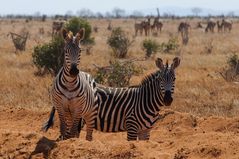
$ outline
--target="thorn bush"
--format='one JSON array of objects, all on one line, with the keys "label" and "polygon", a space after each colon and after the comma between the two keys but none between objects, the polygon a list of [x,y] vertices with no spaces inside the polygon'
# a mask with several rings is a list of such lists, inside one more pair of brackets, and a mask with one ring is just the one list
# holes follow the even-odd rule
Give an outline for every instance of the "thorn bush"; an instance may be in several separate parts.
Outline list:
[{"label": "thorn bush", "polygon": [[124,58],[126,55],[128,51],[130,46],[132,45],[133,41],[133,40],[131,41],[123,30],[119,27],[112,29],[111,35],[110,35],[107,40],[107,44],[111,47],[115,56],[119,58]]},{"label": "thorn bush", "polygon": [[164,43],[164,42],[160,44],[159,49],[161,52],[167,53],[171,53],[173,51],[177,50],[179,47],[179,43],[177,38],[175,37],[169,37],[171,38],[167,41],[169,42]]},{"label": "thorn bush", "polygon": [[[59,36],[55,36],[51,42],[46,44],[36,46],[32,55],[34,65],[38,68],[40,74],[44,74],[44,73],[48,72],[54,75],[56,75],[60,69],[63,65],[63,60],[64,54],[63,50],[64,46],[64,40],[63,38]],[[44,72],[41,71],[45,70],[44,71]]]},{"label": "thorn bush", "polygon": [[150,57],[152,54],[157,52],[159,48],[159,44],[154,40],[150,39],[145,39],[142,44],[143,51],[144,49],[146,53],[146,57]]},{"label": "thorn bush", "polygon": [[[63,65],[64,57],[64,40],[62,36],[57,35],[55,36],[54,36],[51,42],[41,45],[36,46],[32,55],[34,65],[38,68],[39,72],[37,72],[41,75],[43,75],[48,72],[49,72],[55,76]],[[72,31],[75,35],[81,28],[85,28],[85,37],[83,41],[81,41],[87,45],[91,44],[92,46],[94,43],[94,39],[90,37],[91,33],[91,27],[89,23],[86,20],[78,18],[71,18],[68,23],[65,24],[65,28],[70,31]]]},{"label": "thorn bush", "polygon": [[221,71],[220,73],[225,80],[230,82],[231,81],[239,81],[239,58],[237,54],[234,54],[230,56],[227,61],[228,67],[223,69],[222,73]]},{"label": "thorn bush", "polygon": [[98,67],[97,71],[95,75],[95,79],[98,83],[105,84],[112,87],[124,87],[129,85],[130,80],[133,75],[136,75],[142,73],[142,68],[140,67],[136,67],[135,64],[134,65],[132,61],[119,62],[121,61],[115,60],[117,61],[110,62],[110,66],[104,67]]}]

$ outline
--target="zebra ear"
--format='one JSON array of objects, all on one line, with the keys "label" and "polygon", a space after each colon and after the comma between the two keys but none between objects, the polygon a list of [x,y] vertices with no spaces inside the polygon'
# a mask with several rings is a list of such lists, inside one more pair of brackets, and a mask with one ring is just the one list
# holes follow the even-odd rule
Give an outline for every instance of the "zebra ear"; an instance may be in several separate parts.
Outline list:
[{"label": "zebra ear", "polygon": [[76,39],[78,43],[82,40],[84,39],[85,33],[85,29],[83,28],[81,29],[80,29],[76,35]]},{"label": "zebra ear", "polygon": [[179,57],[175,57],[173,60],[173,64],[172,62],[171,67],[173,69],[176,69],[180,64],[180,58]]},{"label": "zebra ear", "polygon": [[157,67],[161,70],[165,69],[164,68],[163,61],[161,58],[157,58],[155,62]]},{"label": "zebra ear", "polygon": [[63,38],[66,39],[68,37],[67,33],[68,35],[68,31],[64,28],[62,31]]}]

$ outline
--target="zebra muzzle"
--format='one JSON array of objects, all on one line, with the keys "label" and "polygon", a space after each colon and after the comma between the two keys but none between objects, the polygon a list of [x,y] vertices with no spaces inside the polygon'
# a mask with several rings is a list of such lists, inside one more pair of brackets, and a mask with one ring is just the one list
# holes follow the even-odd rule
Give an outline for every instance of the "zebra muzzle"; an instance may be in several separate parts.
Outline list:
[{"label": "zebra muzzle", "polygon": [[171,95],[172,94],[171,91],[166,91],[164,96],[163,101],[165,105],[166,106],[170,106],[173,101],[173,99]]},{"label": "zebra muzzle", "polygon": [[69,72],[71,76],[77,76],[79,72],[78,67],[77,69],[77,64],[72,64],[70,70],[70,72]]}]

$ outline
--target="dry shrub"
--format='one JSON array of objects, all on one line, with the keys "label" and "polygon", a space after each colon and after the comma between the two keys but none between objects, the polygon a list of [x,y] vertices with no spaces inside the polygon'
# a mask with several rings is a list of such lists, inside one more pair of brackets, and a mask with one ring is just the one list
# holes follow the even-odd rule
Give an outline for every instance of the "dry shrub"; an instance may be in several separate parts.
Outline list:
[{"label": "dry shrub", "polygon": [[234,54],[230,56],[227,61],[228,66],[225,69],[224,67],[222,72],[220,72],[220,73],[225,80],[230,82],[233,81],[239,81],[239,58],[237,54]]},{"label": "dry shrub", "polygon": [[177,37],[171,36],[168,41],[169,42],[164,43],[164,42],[160,44],[159,49],[161,52],[166,53],[171,53],[179,48],[179,45]]},{"label": "dry shrub", "polygon": [[39,45],[34,48],[34,52],[32,54],[33,61],[34,65],[38,68],[38,75],[43,75],[47,73],[51,73],[52,75],[56,75],[60,69],[63,65],[64,57],[64,50],[63,52],[64,44],[64,39],[60,36],[55,36],[50,43],[42,44],[44,45]]},{"label": "dry shrub", "polygon": [[133,62],[128,60],[123,62],[118,61],[120,60],[110,61],[110,66],[100,67],[96,66],[97,68],[97,70],[95,76],[95,80],[99,83],[108,85],[112,87],[124,87],[129,85],[130,80],[133,75],[137,75],[141,73],[142,73],[142,68],[138,66],[136,66]]},{"label": "dry shrub", "polygon": [[146,52],[146,56],[147,58],[151,56],[152,54],[157,52],[159,48],[159,44],[154,40],[150,39],[145,39],[142,44],[142,47],[145,52]]},{"label": "dry shrub", "polygon": [[213,47],[214,49],[213,44],[213,39],[208,39],[210,40],[206,40],[204,43],[204,53],[209,54],[211,54],[213,51]]},{"label": "dry shrub", "polygon": [[26,42],[28,38],[29,34],[28,32],[23,34],[24,35],[20,35],[15,33],[10,32],[11,37],[17,52],[17,50],[22,51],[23,51],[25,50]]},{"label": "dry shrub", "polygon": [[110,37],[108,37],[107,43],[112,49],[116,57],[120,58],[124,58],[127,54],[130,46],[132,45],[133,41],[134,40],[130,40],[126,33],[119,27],[118,27],[114,29],[113,29],[111,34]]}]

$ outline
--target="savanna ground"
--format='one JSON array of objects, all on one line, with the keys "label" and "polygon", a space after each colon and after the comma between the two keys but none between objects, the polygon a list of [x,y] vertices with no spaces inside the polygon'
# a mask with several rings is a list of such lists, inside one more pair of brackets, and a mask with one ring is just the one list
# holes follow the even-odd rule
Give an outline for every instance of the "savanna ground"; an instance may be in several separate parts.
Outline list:
[{"label": "savanna ground", "polygon": [[[51,107],[51,103],[49,93],[53,79],[52,75],[36,76],[37,69],[32,62],[32,54],[34,46],[42,43],[47,42],[51,39],[51,27],[52,21],[42,22],[33,21],[26,23],[23,21],[16,21],[12,23],[7,20],[3,20],[0,25],[0,114],[0,158],[27,158],[31,155],[32,158],[154,158],[167,159],[206,158],[239,159],[239,84],[235,82],[226,82],[219,73],[223,68],[227,66],[227,60],[230,55],[239,52],[238,37],[239,39],[239,23],[234,20],[232,32],[220,34],[216,33],[212,34],[211,33],[205,34],[203,29],[195,29],[197,19],[189,21],[191,25],[189,45],[185,46],[181,46],[181,40],[177,33],[177,26],[181,20],[165,20],[162,33],[155,37],[150,37],[156,39],[159,43],[167,42],[171,35],[178,36],[180,47],[176,52],[172,54],[158,53],[146,60],[135,62],[137,65],[141,65],[144,69],[143,75],[133,76],[130,82],[131,85],[139,84],[144,76],[156,70],[155,61],[155,57],[160,57],[165,61],[167,58],[171,63],[173,58],[178,55],[181,59],[181,63],[176,72],[176,85],[173,104],[170,107],[162,108],[161,114],[169,113],[165,118],[157,122],[151,133],[151,137],[149,141],[140,141],[130,142],[126,141],[126,133],[103,133],[95,131],[93,135],[94,139],[91,143],[85,140],[85,131],[83,130],[79,139],[71,139],[59,142],[54,141],[59,135],[59,121],[57,117],[54,127],[46,133],[40,131],[42,125],[48,117]],[[99,29],[98,33],[92,33],[96,43],[93,48],[92,54],[88,55],[83,52],[79,68],[84,71],[91,73],[95,71],[94,63],[101,66],[109,65],[109,60],[113,59],[111,51],[106,42],[110,32],[106,29],[108,24],[107,20],[89,20],[92,26],[98,25]],[[19,33],[25,27],[30,33],[30,37],[27,42],[26,50],[16,54],[14,46],[8,33],[11,32]],[[142,41],[147,37],[143,36],[137,36],[133,45],[129,51],[126,59],[144,58],[145,54],[141,46]],[[123,28],[128,34],[132,38],[134,34],[134,20],[127,20],[120,19],[116,20],[112,20],[113,27],[119,26]],[[45,35],[39,35],[38,31],[40,27],[44,27],[45,31]],[[213,46],[212,53],[208,53],[208,47]]]}]

